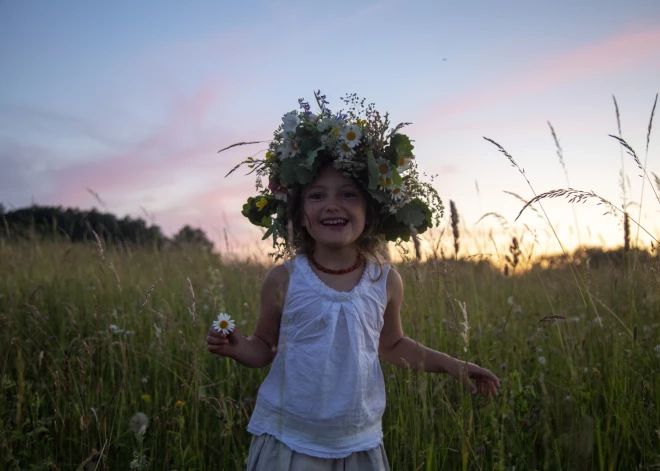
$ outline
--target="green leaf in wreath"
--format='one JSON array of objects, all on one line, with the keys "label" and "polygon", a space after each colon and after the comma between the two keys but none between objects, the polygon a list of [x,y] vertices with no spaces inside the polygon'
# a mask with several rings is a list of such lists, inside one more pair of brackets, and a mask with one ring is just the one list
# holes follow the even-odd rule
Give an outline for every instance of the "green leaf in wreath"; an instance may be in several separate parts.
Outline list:
[{"label": "green leaf in wreath", "polygon": [[312,150],[307,153],[307,167],[312,168],[319,152],[325,149],[325,145],[322,145]]},{"label": "green leaf in wreath", "polygon": [[302,185],[306,185],[312,182],[313,178],[313,174],[311,170],[302,166],[298,166],[296,169],[297,181]]},{"label": "green leaf in wreath", "polygon": [[425,217],[424,211],[419,207],[412,204],[408,204],[401,208],[396,214],[396,220],[403,223],[407,225],[419,226],[423,224]]},{"label": "green leaf in wreath", "polygon": [[289,158],[283,160],[280,166],[280,179],[284,185],[288,187],[297,182],[297,178],[296,171],[300,164],[295,160],[297,159]]},{"label": "green leaf in wreath", "polygon": [[403,157],[412,156],[413,146],[409,138],[404,134],[398,134],[398,133],[391,136],[390,143],[384,150],[386,158],[393,164],[398,166],[399,157]]},{"label": "green leaf in wreath", "polygon": [[367,155],[368,168],[369,174],[369,190],[376,190],[378,186],[378,181],[380,175],[378,165],[374,156],[370,150]]},{"label": "green leaf in wreath", "polygon": [[399,186],[403,183],[403,179],[402,178],[396,169],[397,168],[392,168],[391,173],[392,171],[392,181],[394,185]]}]

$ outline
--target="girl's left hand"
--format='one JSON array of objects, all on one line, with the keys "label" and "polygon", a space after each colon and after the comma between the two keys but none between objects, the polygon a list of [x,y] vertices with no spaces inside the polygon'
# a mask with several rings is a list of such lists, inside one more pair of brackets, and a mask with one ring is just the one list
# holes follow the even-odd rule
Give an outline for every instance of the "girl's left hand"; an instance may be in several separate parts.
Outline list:
[{"label": "girl's left hand", "polygon": [[[469,388],[472,394],[476,394],[477,392],[486,398],[490,394],[497,396],[500,385],[500,381],[498,377],[490,371],[475,364],[462,362],[458,359],[458,373],[456,376],[465,386]],[[467,375],[466,372],[466,366],[467,368]]]}]

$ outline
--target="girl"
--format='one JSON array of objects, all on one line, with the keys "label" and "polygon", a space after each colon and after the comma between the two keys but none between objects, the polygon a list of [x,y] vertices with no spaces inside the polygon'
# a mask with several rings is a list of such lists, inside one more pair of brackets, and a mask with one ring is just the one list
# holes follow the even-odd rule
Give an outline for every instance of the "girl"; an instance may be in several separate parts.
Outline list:
[{"label": "girl", "polygon": [[366,120],[355,113],[333,115],[326,107],[325,97],[317,93],[321,114],[310,114],[308,105],[300,100],[304,112],[286,114],[264,160],[246,160],[262,176],[269,176],[269,188],[262,191],[262,197],[249,199],[242,212],[255,223],[268,227],[276,248],[293,252],[296,257],[271,269],[262,284],[260,314],[253,334],[246,338],[236,329],[227,336],[210,328],[207,338],[208,351],[231,358],[248,367],[259,368],[273,364],[262,386],[247,430],[254,435],[248,457],[248,470],[388,470],[389,466],[383,445],[381,421],[385,406],[385,387],[379,359],[403,367],[452,375],[469,387],[472,393],[497,394],[500,380],[490,371],[420,345],[403,335],[400,316],[403,293],[402,278],[383,256],[384,239],[406,238],[413,231],[423,231],[441,211],[433,202],[434,191],[420,181],[410,161],[412,146],[407,138],[398,132],[400,125],[384,139],[376,139],[387,127],[387,118],[367,109]]}]

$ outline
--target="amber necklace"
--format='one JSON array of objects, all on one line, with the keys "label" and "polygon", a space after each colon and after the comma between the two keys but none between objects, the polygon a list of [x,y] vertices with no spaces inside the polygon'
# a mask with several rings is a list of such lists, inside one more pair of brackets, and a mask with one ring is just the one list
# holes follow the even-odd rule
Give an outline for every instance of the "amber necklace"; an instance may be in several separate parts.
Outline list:
[{"label": "amber necklace", "polygon": [[332,269],[325,267],[321,265],[314,259],[313,254],[309,254],[309,259],[312,264],[317,269],[322,272],[329,274],[338,275],[346,274],[354,271],[360,267],[363,258],[361,254],[358,254],[357,260],[355,264],[349,268],[343,269]]}]

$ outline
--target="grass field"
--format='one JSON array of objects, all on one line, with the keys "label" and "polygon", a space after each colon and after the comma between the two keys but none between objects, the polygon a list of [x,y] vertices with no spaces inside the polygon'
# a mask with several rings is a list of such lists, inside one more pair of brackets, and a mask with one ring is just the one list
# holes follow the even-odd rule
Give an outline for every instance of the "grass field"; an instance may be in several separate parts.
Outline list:
[{"label": "grass field", "polygon": [[[0,469],[67,469],[244,470],[250,437],[245,430],[259,385],[268,370],[252,370],[205,352],[205,333],[218,311],[230,312],[245,335],[255,326],[260,285],[267,268],[253,263],[226,261],[201,251],[129,249],[60,242],[0,242]],[[621,263],[601,262],[598,267],[583,262],[550,269],[516,270],[506,276],[486,263],[433,259],[423,264],[399,263],[406,288],[403,321],[406,334],[426,345],[490,368],[502,378],[501,395],[492,401],[470,396],[453,379],[383,365],[389,401],[384,419],[385,443],[392,470],[660,469],[660,262],[657,254],[643,263],[632,250]],[[469,344],[466,352],[461,334],[461,303],[465,303],[469,322]]]}]

